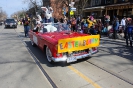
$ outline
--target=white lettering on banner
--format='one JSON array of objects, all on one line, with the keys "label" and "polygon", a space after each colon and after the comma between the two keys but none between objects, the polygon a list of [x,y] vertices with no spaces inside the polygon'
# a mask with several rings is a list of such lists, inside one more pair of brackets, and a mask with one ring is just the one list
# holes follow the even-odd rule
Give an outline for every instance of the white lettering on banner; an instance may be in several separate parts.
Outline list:
[{"label": "white lettering on banner", "polygon": [[33,40],[36,45],[38,45],[38,41],[36,36],[33,35]]}]

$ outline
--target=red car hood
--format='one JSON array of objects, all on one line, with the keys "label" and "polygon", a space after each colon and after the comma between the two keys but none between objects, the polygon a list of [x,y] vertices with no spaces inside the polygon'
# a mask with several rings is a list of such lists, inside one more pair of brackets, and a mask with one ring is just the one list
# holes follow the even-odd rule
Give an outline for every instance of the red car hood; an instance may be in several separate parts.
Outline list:
[{"label": "red car hood", "polygon": [[76,32],[69,32],[71,33],[65,32],[53,32],[49,33],[45,33],[44,35],[42,35],[46,40],[47,38],[49,42],[50,41],[52,43],[57,44],[59,39],[73,38],[76,37],[87,36],[89,34],[84,34]]}]

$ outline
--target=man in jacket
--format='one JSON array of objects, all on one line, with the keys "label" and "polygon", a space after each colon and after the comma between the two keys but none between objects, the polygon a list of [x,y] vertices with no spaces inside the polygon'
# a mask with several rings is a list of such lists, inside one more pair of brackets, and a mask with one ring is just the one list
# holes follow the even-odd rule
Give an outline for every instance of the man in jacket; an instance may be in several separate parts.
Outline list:
[{"label": "man in jacket", "polygon": [[127,47],[129,44],[128,43],[128,39],[130,42],[130,46],[132,47],[133,34],[133,25],[130,24],[132,23],[129,23],[125,31],[126,35],[126,43]]},{"label": "man in jacket", "polygon": [[117,38],[117,34],[119,26],[119,22],[118,18],[115,18],[114,22],[113,23],[113,38],[116,39]]},{"label": "man in jacket", "polygon": [[126,17],[125,17],[121,20],[121,24],[124,32],[124,38],[126,34],[125,34],[126,22]]},{"label": "man in jacket", "polygon": [[23,19],[22,21],[24,26],[25,37],[29,36],[28,35],[28,33],[30,28],[29,24],[30,26],[30,17],[29,19],[28,14],[26,14],[26,15]]}]

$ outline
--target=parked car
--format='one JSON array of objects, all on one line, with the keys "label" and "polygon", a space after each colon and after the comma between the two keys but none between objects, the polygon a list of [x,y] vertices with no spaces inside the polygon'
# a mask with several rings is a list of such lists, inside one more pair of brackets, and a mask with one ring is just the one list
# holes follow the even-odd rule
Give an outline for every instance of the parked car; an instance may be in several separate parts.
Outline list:
[{"label": "parked car", "polygon": [[2,22],[0,22],[0,25],[2,25]]},{"label": "parked car", "polygon": [[55,24],[43,24],[43,27],[42,25],[39,32],[38,29],[40,28],[34,28],[34,29],[29,31],[29,35],[31,42],[32,46],[37,46],[42,50],[44,51],[47,59],[49,63],[56,62],[66,62],[68,63],[77,61],[79,59],[83,59],[83,58],[91,56],[91,54],[97,53],[98,49],[97,48],[99,45],[100,38],[99,35],[91,35],[85,34],[78,32],[71,32],[71,31],[67,24],[53,23]]},{"label": "parked car", "polygon": [[6,19],[5,22],[5,28],[9,28],[7,27],[12,28],[17,28],[17,24],[15,20],[13,19]]},{"label": "parked car", "polygon": [[2,23],[4,22],[0,21],[0,25],[4,24]]}]

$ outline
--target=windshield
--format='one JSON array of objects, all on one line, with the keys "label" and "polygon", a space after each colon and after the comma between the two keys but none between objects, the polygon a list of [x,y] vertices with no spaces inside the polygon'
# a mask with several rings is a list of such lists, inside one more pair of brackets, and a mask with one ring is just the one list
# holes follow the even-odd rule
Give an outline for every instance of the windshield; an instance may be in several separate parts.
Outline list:
[{"label": "windshield", "polygon": [[15,22],[15,20],[13,19],[6,19],[6,22]]},{"label": "windshield", "polygon": [[42,27],[40,28],[43,30],[43,34],[45,32],[56,32],[54,31],[58,32],[65,31],[70,31],[69,25],[64,23],[42,23]]}]

